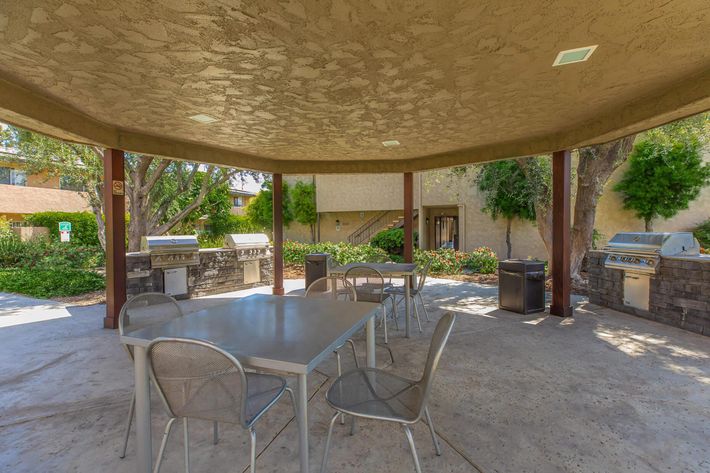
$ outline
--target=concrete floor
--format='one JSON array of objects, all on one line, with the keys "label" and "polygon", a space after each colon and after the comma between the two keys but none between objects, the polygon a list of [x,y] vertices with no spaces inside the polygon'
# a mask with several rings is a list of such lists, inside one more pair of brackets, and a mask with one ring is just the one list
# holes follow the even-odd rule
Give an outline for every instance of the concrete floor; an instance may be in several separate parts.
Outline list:
[{"label": "concrete floor", "polygon": [[[442,440],[443,456],[436,458],[425,424],[416,425],[414,433],[424,472],[710,472],[710,339],[579,301],[574,319],[561,319],[540,314],[524,316],[496,309],[496,288],[435,279],[428,283],[427,303],[435,320],[445,309],[460,314],[441,363],[430,408]],[[134,472],[134,434],[130,439],[127,459],[119,460],[118,452],[132,387],[132,367],[114,332],[100,329],[103,306],[76,307],[0,294],[0,472]],[[329,472],[414,472],[404,436],[397,426],[364,421],[355,437],[347,436],[347,427],[336,427]],[[208,422],[191,422],[192,472],[239,472],[248,469],[248,436],[238,428],[224,425],[220,445],[212,446]],[[298,472],[296,427],[286,398],[257,427],[260,456],[256,464],[259,472]],[[310,376],[311,466],[315,472],[320,467],[329,412],[323,397],[335,369],[332,360],[320,367],[324,373]],[[429,338],[435,324],[431,322],[409,340],[396,331],[390,343],[397,361],[387,369],[406,376],[416,376],[423,365]],[[169,441],[163,472],[184,471],[180,430]],[[153,413],[155,448],[167,418],[156,398]],[[221,302],[232,294],[183,302],[186,311]],[[303,281],[287,281],[287,291],[299,292]]]}]

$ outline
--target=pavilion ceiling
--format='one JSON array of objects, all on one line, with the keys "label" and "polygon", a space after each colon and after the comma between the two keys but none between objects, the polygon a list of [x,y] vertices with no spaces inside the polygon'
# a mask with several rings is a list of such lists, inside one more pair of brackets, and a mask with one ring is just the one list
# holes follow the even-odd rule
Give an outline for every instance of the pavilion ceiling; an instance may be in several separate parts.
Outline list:
[{"label": "pavilion ceiling", "polygon": [[[399,172],[541,153],[612,139],[710,108],[710,3],[706,0],[580,2],[576,0],[502,2],[498,1],[274,0],[232,1],[140,0],[102,1],[80,0],[6,0],[0,3],[0,119],[59,137],[152,154],[279,172]],[[551,67],[559,50],[599,45],[588,61],[559,67]],[[219,120],[210,124],[199,124],[188,117],[203,113]],[[383,147],[385,140],[399,140],[399,147]]]}]

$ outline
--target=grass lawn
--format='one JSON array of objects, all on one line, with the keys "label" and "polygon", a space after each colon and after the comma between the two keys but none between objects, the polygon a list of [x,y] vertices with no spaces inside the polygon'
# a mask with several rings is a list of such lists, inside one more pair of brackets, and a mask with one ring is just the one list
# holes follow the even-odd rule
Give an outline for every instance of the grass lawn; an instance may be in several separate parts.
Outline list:
[{"label": "grass lawn", "polygon": [[7,268],[0,270],[0,291],[16,293],[38,298],[49,298],[65,296],[72,296],[105,289],[105,280],[103,276],[90,271],[71,269],[39,269]]}]

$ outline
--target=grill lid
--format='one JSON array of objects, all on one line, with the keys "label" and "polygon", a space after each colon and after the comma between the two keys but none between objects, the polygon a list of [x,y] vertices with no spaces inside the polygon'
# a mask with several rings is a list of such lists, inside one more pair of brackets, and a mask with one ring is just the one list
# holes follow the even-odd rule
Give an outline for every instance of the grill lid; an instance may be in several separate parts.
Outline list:
[{"label": "grill lid", "polygon": [[693,256],[699,254],[699,244],[691,232],[658,233],[646,232],[623,232],[616,234],[613,238],[609,240],[608,245],[604,248],[606,251],[621,252],[657,254],[663,256]]},{"label": "grill lid", "polygon": [[166,235],[164,236],[144,236],[141,240],[141,251],[152,253],[167,253],[190,252],[197,252],[199,248],[197,237],[193,235]]},{"label": "grill lid", "polygon": [[267,235],[262,233],[253,233],[251,234],[229,234],[225,236],[225,247],[232,248],[269,248],[269,239]]}]

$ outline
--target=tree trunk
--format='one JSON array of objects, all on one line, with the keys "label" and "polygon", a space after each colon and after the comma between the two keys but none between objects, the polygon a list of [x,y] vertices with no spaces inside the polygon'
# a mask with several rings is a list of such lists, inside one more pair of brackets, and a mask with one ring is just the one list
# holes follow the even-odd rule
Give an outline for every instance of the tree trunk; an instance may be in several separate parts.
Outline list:
[{"label": "tree trunk", "polygon": [[311,239],[312,243],[314,243],[316,242],[315,225],[316,224],[310,224]]},{"label": "tree trunk", "polygon": [[633,146],[635,134],[619,140],[604,144],[587,147],[579,150],[579,162],[577,168],[577,185],[574,210],[573,226],[571,236],[570,272],[572,280],[579,283],[582,279],[580,274],[583,260],[592,243],[597,203],[603,192],[605,185],[612,174],[628,157]]},{"label": "tree trunk", "polygon": [[511,233],[512,219],[507,219],[506,232],[507,257],[507,259],[511,259],[512,257],[512,252]]},{"label": "tree trunk", "polygon": [[651,219],[646,219],[645,222],[645,231],[648,232],[653,232],[653,220]]},{"label": "tree trunk", "polygon": [[552,268],[552,220],[551,197],[551,182],[547,182],[539,175],[534,175],[533,166],[533,157],[516,159],[516,161],[521,168],[529,180],[534,180],[540,188],[538,190],[538,194],[535,200],[536,226],[545,247],[548,257],[548,270],[551,274]]}]

